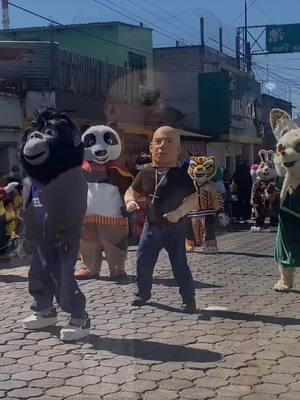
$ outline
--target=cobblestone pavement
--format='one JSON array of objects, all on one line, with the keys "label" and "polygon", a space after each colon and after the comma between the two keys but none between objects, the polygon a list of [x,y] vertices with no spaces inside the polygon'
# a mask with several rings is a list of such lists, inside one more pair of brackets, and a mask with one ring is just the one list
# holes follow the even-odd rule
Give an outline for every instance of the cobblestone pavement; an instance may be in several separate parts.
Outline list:
[{"label": "cobblestone pavement", "polygon": [[[174,284],[166,254],[161,255],[155,274],[152,303],[140,309],[129,306],[130,299],[134,291],[132,280],[120,285],[105,280],[107,268],[103,269],[103,280],[82,282],[81,286],[88,299],[88,308],[92,317],[93,328],[91,336],[80,343],[64,344],[58,339],[59,327],[66,323],[67,316],[61,312],[58,326],[37,332],[28,332],[22,329],[20,321],[28,314],[30,299],[27,293],[26,266],[12,266],[8,268],[2,261],[0,272],[0,398],[12,399],[75,400],[136,400],[140,399],[149,400],[193,399],[244,400],[300,400],[300,295],[296,290],[288,294],[279,294],[272,291],[272,287],[277,278],[277,272],[273,260],[274,233],[251,234],[245,231],[222,235],[219,239],[220,255],[203,255],[195,253],[188,256],[195,280],[198,306],[201,310],[198,315],[184,315],[178,312],[180,301],[177,288]],[[135,261],[135,249],[131,248],[129,253],[128,270],[132,277]],[[211,306],[224,306],[229,310],[215,311],[204,309]]]}]

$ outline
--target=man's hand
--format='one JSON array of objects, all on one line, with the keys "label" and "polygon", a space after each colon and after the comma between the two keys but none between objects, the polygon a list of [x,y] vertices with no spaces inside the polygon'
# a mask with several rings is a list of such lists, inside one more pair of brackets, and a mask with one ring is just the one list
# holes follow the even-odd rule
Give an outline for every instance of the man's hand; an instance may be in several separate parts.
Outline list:
[{"label": "man's hand", "polygon": [[4,188],[5,192],[8,194],[14,190],[19,184],[18,182],[12,182],[10,183],[6,186]]},{"label": "man's hand", "polygon": [[132,200],[131,200],[126,203],[126,211],[129,212],[133,212],[140,209],[140,207],[136,201]]},{"label": "man's hand", "polygon": [[221,225],[224,226],[228,225],[229,221],[229,217],[224,213],[222,211],[219,215],[218,213],[218,218]]},{"label": "man's hand", "polygon": [[169,222],[173,223],[177,223],[178,221],[181,217],[181,215],[177,212],[179,211],[175,210],[170,212],[169,212],[163,215],[163,217],[167,219]]}]

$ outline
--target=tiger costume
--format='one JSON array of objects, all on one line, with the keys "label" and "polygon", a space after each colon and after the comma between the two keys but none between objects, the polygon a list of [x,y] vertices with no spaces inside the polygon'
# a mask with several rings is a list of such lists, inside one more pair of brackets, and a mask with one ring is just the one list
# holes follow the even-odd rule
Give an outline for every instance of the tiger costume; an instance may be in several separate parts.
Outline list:
[{"label": "tiger costume", "polygon": [[198,193],[198,201],[197,208],[191,212],[188,216],[189,217],[187,222],[188,226],[187,231],[186,250],[190,252],[194,250],[195,246],[200,246],[200,251],[208,253],[218,253],[215,228],[215,216],[217,215],[222,225],[228,224],[228,219],[224,213],[224,203],[222,197],[219,193],[215,184],[212,180],[217,171],[217,167],[215,163],[215,158],[211,156],[206,156],[196,157],[192,156],[189,163],[188,172],[193,180]]}]

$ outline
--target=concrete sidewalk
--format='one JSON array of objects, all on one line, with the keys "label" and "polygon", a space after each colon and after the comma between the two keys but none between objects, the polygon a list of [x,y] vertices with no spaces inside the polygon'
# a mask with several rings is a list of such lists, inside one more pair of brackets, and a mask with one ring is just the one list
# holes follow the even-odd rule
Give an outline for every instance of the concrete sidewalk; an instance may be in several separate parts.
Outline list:
[{"label": "concrete sidewalk", "polygon": [[[131,297],[134,292],[133,278],[135,263],[135,249],[130,249],[127,267],[130,277],[121,286],[104,279],[108,274],[107,268],[103,268],[103,280],[82,282],[81,286],[88,299],[88,310],[92,317],[92,335],[81,343],[65,344],[58,339],[59,327],[66,323],[67,315],[60,313],[59,326],[38,332],[28,332],[22,329],[20,321],[29,313],[30,298],[27,292],[27,266],[7,268],[1,261],[0,278],[0,354],[0,398],[56,400],[60,399],[85,400],[117,400],[121,399],[134,400],[204,399],[233,400],[267,400],[271,399],[300,400],[300,292],[296,290],[288,294],[273,293],[272,288],[278,277],[273,258],[274,234],[263,233],[236,232],[221,235],[219,239],[220,255],[203,255],[196,252],[188,256],[195,281],[199,315],[186,315],[179,313],[180,299],[171,271],[166,254],[161,255],[155,273],[152,303],[140,309],[130,306]],[[204,309],[211,306],[224,307],[228,310],[213,311]]]}]

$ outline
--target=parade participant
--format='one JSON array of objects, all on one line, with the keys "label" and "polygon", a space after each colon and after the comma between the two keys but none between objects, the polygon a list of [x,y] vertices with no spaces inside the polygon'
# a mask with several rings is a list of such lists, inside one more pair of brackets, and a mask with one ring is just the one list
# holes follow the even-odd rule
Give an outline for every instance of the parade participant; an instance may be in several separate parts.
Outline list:
[{"label": "parade participant", "polygon": [[251,205],[250,205],[252,185],[252,178],[250,174],[250,169],[245,160],[241,160],[239,165],[237,167],[235,172],[233,176],[233,185],[236,186],[237,204],[237,220],[241,222],[248,223],[251,217]]},{"label": "parade participant", "polygon": [[212,180],[216,173],[217,169],[214,158],[210,156],[203,156],[201,157],[191,157],[188,172],[194,182],[197,192],[197,202],[189,216],[192,220],[193,236],[187,235],[186,246],[186,251],[193,251],[196,245],[200,247],[200,252],[211,253],[217,253],[218,251],[216,236],[215,219],[216,214],[222,226],[228,224],[228,219],[224,213],[224,202],[222,196],[218,191],[216,185]]},{"label": "parade participant", "polygon": [[18,185],[18,182],[11,182],[7,184],[7,180],[2,176],[0,177],[1,181],[1,186],[3,183],[4,187],[0,187],[0,255],[5,255],[9,253],[12,249],[9,242],[9,237],[7,234],[7,223],[6,216],[5,201],[5,197],[11,193]]},{"label": "parade participant", "polygon": [[185,229],[183,217],[192,209],[196,199],[195,188],[192,181],[186,171],[177,166],[181,149],[179,132],[170,126],[162,126],[155,131],[150,146],[150,150],[152,157],[152,166],[146,168],[139,172],[125,195],[125,203],[128,212],[132,212],[139,208],[138,202],[141,197],[145,196],[147,200],[147,207],[146,220],[137,253],[137,276],[136,276],[138,291],[132,303],[136,306],[142,306],[150,299],[151,295],[153,271],[160,251],[165,248],[168,253],[175,279],[179,287],[183,302],[182,311],[188,313],[195,313],[196,307],[193,280],[186,258],[185,247]]},{"label": "parade participant", "polygon": [[102,248],[109,267],[111,280],[118,280],[126,278],[125,261],[127,257],[128,239],[128,219],[125,210],[124,195],[133,179],[132,175],[121,165],[116,162],[122,151],[122,146],[120,137],[116,130],[108,126],[100,125],[90,127],[82,136],[85,152],[83,167],[83,172],[88,184],[88,204],[81,237],[80,251],[83,263],[83,268],[74,274],[77,279],[98,279],[102,262]]},{"label": "parade participant", "polygon": [[56,324],[57,320],[56,310],[53,306],[54,295],[62,310],[70,314],[69,324],[61,329],[59,337],[63,340],[77,340],[89,334],[90,330],[90,320],[85,310],[86,303],[85,298],[80,290],[74,277],[74,270],[77,259],[82,224],[86,209],[87,195],[87,185],[82,173],[81,167],[83,160],[83,147],[80,135],[72,121],[65,114],[53,109],[47,109],[37,115],[37,120],[24,132],[21,150],[21,161],[28,176],[23,183],[23,208],[25,231],[25,239],[30,240],[33,254],[28,277],[29,285],[29,292],[34,299],[31,307],[33,314],[23,320],[23,328],[28,329],[40,329],[47,326]]},{"label": "parade participant", "polygon": [[271,197],[275,190],[275,182],[277,175],[274,160],[274,152],[271,150],[268,151],[264,150],[260,150],[258,154],[261,161],[256,171],[257,178],[255,183],[252,188],[252,193],[251,202],[254,210],[255,220],[255,225],[251,227],[251,232],[260,232],[264,230],[265,220],[268,215],[270,216],[270,230],[273,231],[277,229],[278,221],[278,217],[271,212],[272,201],[270,201]]},{"label": "parade participant", "polygon": [[300,230],[300,128],[290,117],[285,111],[278,109],[273,109],[270,114],[270,120],[272,129],[277,140],[277,146],[274,160],[277,171],[279,175],[284,177],[280,195],[277,195],[279,214],[279,223],[276,240],[275,251],[275,260],[279,266],[280,276],[279,281],[275,284],[274,289],[280,292],[288,292],[294,286],[294,269],[300,267],[300,248],[299,244]]}]

